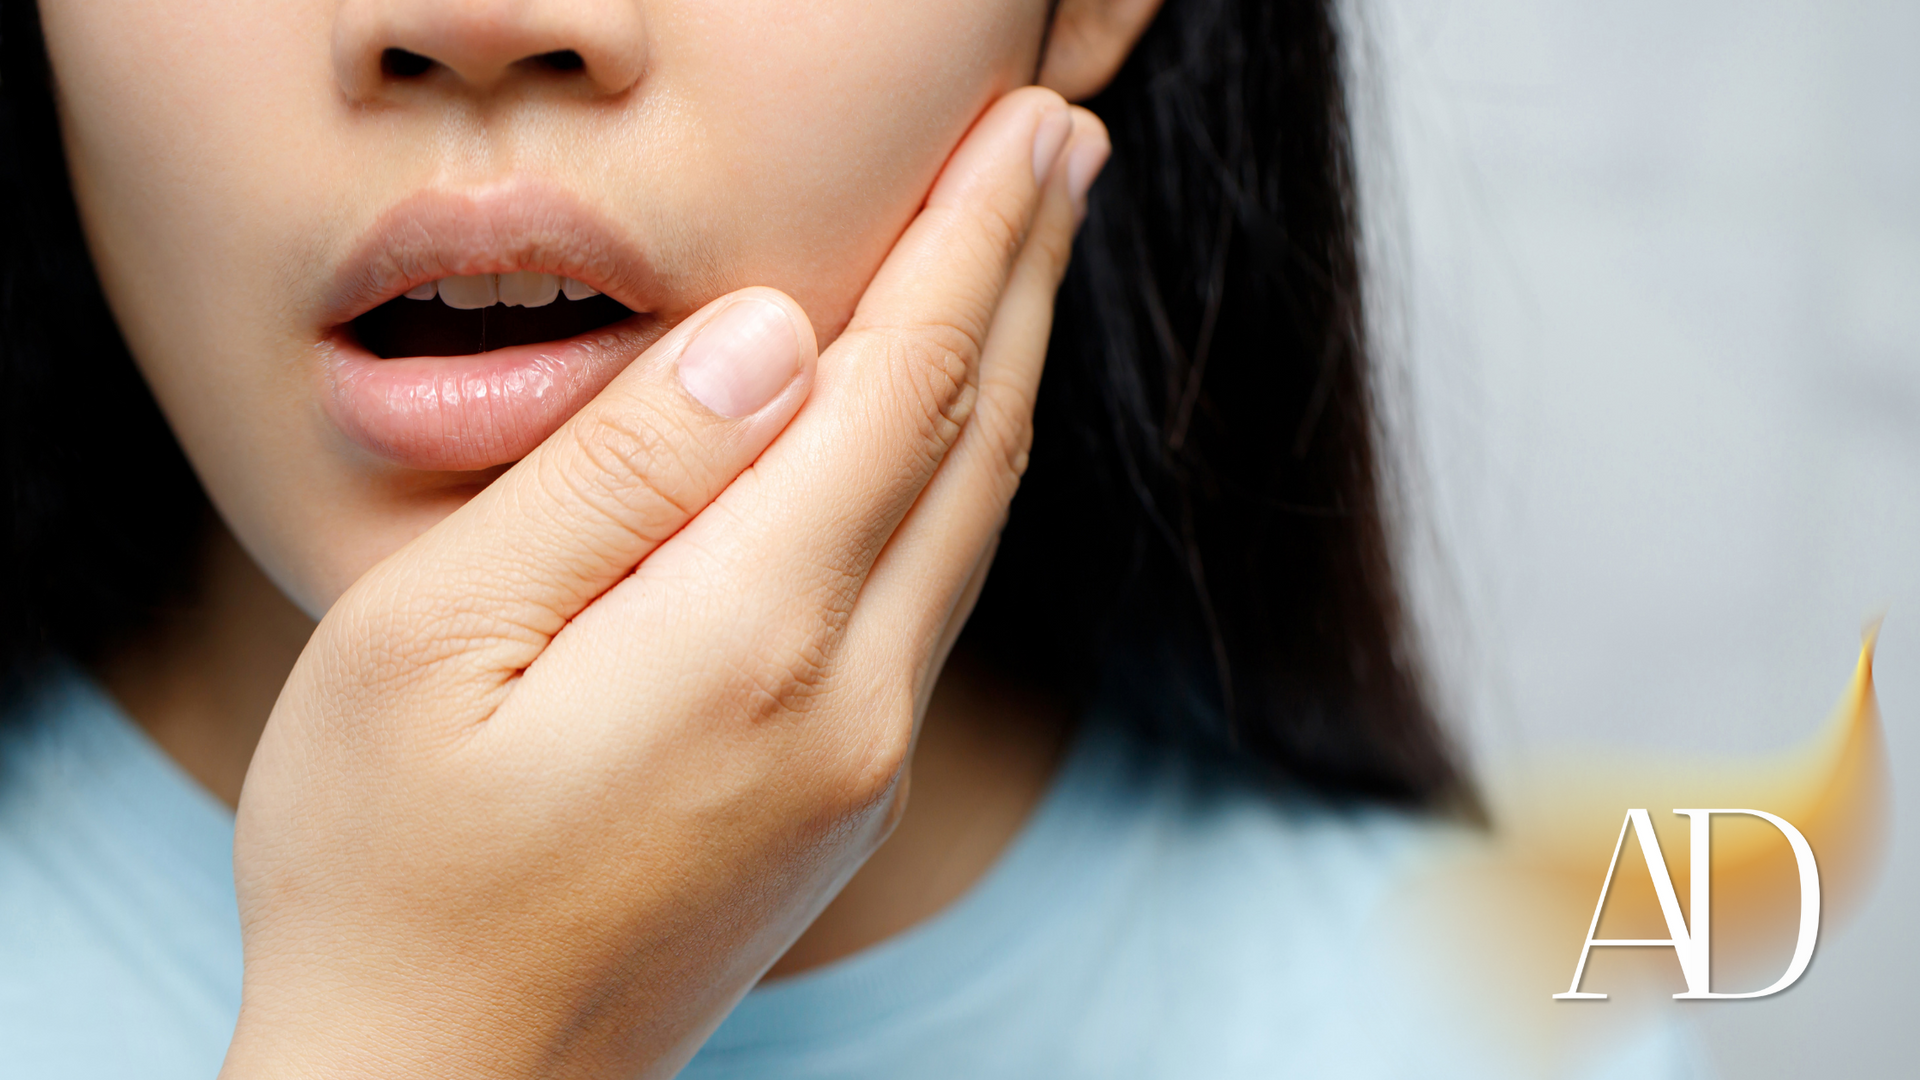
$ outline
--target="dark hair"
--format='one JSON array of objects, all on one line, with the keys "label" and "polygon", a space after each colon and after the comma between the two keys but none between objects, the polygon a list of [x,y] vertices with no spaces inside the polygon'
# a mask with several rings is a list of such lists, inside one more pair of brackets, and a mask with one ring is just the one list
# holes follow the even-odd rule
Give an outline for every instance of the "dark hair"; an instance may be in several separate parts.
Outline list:
[{"label": "dark hair", "polygon": [[[1218,748],[1326,793],[1432,806],[1465,793],[1460,774],[1428,706],[1405,624],[1382,506],[1382,476],[1362,307],[1352,164],[1340,39],[1331,0],[1169,0],[1112,85],[1089,104],[1111,127],[1115,155],[1095,189],[1060,303],[1029,473],[1015,502],[991,579],[965,637],[968,648],[1023,678],[1083,700],[1096,694],[1157,733]],[[0,203],[8,216],[0,290],[0,454],[7,561],[0,569],[0,661],[18,678],[49,651],[93,654],[137,630],[182,580],[205,520],[205,499],[119,338],[92,272],[67,183],[35,4],[4,0],[0,86]]]},{"label": "dark hair", "polygon": [[36,4],[32,0],[0,0],[0,226],[0,499],[0,696],[18,687],[51,652],[91,658],[145,627],[161,604],[182,591],[207,518],[206,498],[123,344],[91,266],[69,188]]},{"label": "dark hair", "polygon": [[1036,418],[1036,443],[990,579],[966,634],[971,646],[1059,689],[1100,689],[1108,704],[1171,736],[1206,741],[1322,791],[1420,805],[1471,799],[1430,708],[1408,629],[1384,519],[1380,449],[1362,301],[1352,149],[1335,0],[1169,0],[1112,84],[1088,105],[1110,126],[1115,153],[1095,188],[1063,292]]}]

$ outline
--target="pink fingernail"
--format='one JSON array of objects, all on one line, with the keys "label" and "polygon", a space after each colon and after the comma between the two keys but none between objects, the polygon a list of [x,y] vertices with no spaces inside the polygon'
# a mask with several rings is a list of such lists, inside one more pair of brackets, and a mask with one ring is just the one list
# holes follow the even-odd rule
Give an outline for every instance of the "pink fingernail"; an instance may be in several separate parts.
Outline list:
[{"label": "pink fingernail", "polygon": [[788,315],[784,308],[767,300],[747,298],[731,303],[699,329],[678,360],[678,371],[683,386],[699,402],[721,417],[734,418],[752,414],[773,400],[798,372],[798,342]]},{"label": "pink fingernail", "polygon": [[1111,150],[1110,144],[1103,140],[1086,142],[1074,149],[1068,158],[1066,179],[1070,196],[1077,209],[1084,210],[1086,198],[1092,184],[1108,160]]},{"label": "pink fingernail", "polygon": [[1036,130],[1033,151],[1033,170],[1036,183],[1043,184],[1050,174],[1072,130],[1072,117],[1068,109],[1061,107],[1050,110],[1040,121]]}]

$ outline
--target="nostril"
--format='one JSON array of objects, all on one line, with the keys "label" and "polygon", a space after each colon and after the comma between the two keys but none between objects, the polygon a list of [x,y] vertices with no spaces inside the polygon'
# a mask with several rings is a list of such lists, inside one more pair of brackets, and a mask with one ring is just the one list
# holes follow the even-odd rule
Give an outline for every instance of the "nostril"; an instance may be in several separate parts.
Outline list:
[{"label": "nostril", "polygon": [[584,60],[578,52],[570,50],[559,50],[541,54],[532,58],[534,62],[555,72],[573,72],[582,70],[585,65]]},{"label": "nostril", "polygon": [[431,58],[399,48],[386,48],[381,55],[381,71],[386,76],[400,78],[413,78],[426,74],[435,63]]}]

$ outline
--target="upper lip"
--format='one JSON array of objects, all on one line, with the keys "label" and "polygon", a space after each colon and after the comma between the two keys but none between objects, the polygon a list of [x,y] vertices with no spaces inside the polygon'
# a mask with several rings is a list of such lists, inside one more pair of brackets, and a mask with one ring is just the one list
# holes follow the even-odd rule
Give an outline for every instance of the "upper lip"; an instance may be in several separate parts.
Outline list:
[{"label": "upper lip", "polygon": [[323,308],[324,326],[340,326],[424,282],[460,275],[536,271],[576,279],[639,313],[653,310],[661,293],[657,277],[639,246],[616,229],[609,220],[562,189],[537,181],[513,181],[456,191],[427,189],[400,200],[382,213],[335,272]]}]

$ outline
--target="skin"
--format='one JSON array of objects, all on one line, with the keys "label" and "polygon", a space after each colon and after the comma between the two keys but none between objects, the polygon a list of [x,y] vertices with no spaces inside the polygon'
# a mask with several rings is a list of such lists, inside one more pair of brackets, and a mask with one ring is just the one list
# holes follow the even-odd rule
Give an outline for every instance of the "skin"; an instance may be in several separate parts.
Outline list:
[{"label": "skin", "polygon": [[[910,5],[882,2],[568,0],[581,48],[597,22],[637,22],[647,74],[623,94],[603,95],[489,62],[552,42],[473,46],[457,57],[473,74],[385,94],[343,92],[335,65],[365,61],[396,41],[431,50],[460,6],[444,0],[309,0],[264,4],[233,2],[217,5],[160,3],[123,11],[84,2],[47,3],[42,17],[59,86],[73,183],[105,288],[131,347],[224,519],[244,546],[301,608],[317,618],[363,571],[460,505],[487,476],[401,471],[345,442],[318,404],[313,352],[330,272],[387,207],[426,185],[459,188],[525,172],[552,178],[623,225],[665,281],[657,312],[674,323],[717,296],[752,284],[779,288],[802,305],[822,342],[831,342],[961,135],[983,108],[1033,72],[1043,23],[1039,0]],[[859,226],[849,228],[846,206],[861,206]]]},{"label": "skin", "polygon": [[[235,857],[248,962],[242,1013],[226,1074],[670,1075],[754,980],[833,959],[937,912],[987,868],[1043,790],[1065,727],[1058,708],[945,658],[990,564],[993,540],[1024,463],[1033,388],[1078,206],[1107,149],[1098,122],[1028,79],[1084,96],[1106,83],[1154,12],[1144,0],[1066,0],[1045,56],[1041,0],[906,5],[848,0],[773,5],[763,0],[307,0],[120,7],[43,0],[74,189],[102,282],[130,347],[219,510],[196,605],[105,666],[108,683],[166,750],[239,812]],[[425,186],[459,191],[528,175],[559,185],[618,225],[655,275],[653,344],[533,454],[472,473],[407,470],[345,439],[323,406],[322,309],[330,277],[384,209]],[[677,366],[743,296],[785,311],[791,331],[752,362],[785,366],[774,397],[746,415],[716,415]],[[436,60],[429,77],[401,86],[380,76],[387,47]],[[530,68],[523,60],[566,47],[586,61],[570,76]]]}]

